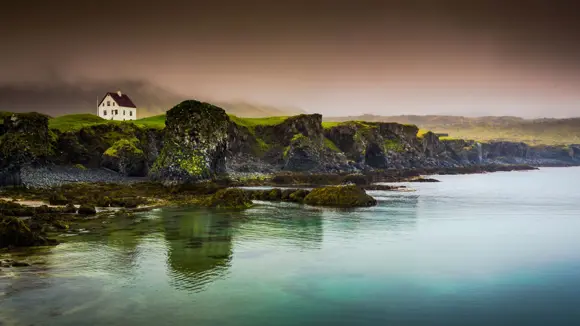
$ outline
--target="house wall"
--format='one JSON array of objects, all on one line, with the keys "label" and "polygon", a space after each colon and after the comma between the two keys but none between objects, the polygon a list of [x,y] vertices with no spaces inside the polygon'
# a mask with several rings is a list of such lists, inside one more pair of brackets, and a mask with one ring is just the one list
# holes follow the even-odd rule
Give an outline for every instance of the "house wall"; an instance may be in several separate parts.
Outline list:
[{"label": "house wall", "polygon": [[119,106],[117,104],[110,95],[107,95],[98,108],[98,116],[108,120],[116,120],[120,121],[127,120],[133,120],[137,119],[137,112],[136,108],[131,108]]}]

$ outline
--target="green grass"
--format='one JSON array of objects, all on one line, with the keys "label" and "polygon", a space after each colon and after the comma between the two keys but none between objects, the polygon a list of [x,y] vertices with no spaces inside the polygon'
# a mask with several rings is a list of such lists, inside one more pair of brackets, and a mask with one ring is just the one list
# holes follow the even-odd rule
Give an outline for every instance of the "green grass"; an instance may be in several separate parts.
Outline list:
[{"label": "green grass", "polygon": [[339,125],[341,124],[341,122],[325,121],[322,122],[322,127],[325,129],[329,129]]},{"label": "green grass", "polygon": [[163,115],[158,115],[140,119],[135,120],[134,122],[135,124],[149,128],[161,129],[165,128],[166,114],[161,114]]},{"label": "green grass", "polygon": [[161,115],[130,121],[121,121],[107,120],[92,114],[73,114],[69,115],[66,115],[49,119],[49,129],[58,130],[62,132],[72,131],[76,131],[86,127],[103,124],[117,124],[124,122],[132,123],[141,128],[148,128],[163,129],[165,126],[165,115]]},{"label": "green grass", "polygon": [[100,124],[111,122],[92,114],[71,114],[49,119],[49,128],[58,130],[62,132],[79,130],[84,127]]},{"label": "green grass", "polygon": [[234,115],[229,115],[230,119],[237,124],[241,126],[247,127],[248,129],[253,130],[257,126],[270,126],[277,125],[285,121],[289,117],[285,116],[268,117],[260,118],[248,118],[238,117]]}]

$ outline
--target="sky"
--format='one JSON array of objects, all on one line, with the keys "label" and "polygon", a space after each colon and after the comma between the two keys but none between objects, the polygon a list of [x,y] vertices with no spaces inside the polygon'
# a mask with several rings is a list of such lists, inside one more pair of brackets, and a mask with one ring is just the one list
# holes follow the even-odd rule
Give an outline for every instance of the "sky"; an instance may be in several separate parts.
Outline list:
[{"label": "sky", "polygon": [[[114,91],[118,80],[147,83],[183,97],[220,101],[240,101],[298,108],[331,116],[367,114],[390,115],[408,114],[493,115],[511,115],[527,117],[580,117],[580,6],[577,1],[495,0],[413,0],[255,1],[234,0],[190,1],[73,1],[63,0],[45,1],[29,0],[4,3],[0,12],[0,88],[47,86],[62,83],[81,88],[88,83],[109,84]],[[18,95],[0,102],[4,106],[18,105]]]}]

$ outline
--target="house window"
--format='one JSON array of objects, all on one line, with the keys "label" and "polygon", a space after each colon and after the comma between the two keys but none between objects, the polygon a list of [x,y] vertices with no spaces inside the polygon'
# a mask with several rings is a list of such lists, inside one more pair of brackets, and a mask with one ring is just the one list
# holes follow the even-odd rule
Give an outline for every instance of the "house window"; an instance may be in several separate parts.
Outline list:
[{"label": "house window", "polygon": [[107,101],[107,106],[110,106],[110,101]]},{"label": "house window", "polygon": [[134,112],[130,111],[129,114],[130,116],[134,116],[131,114]]},{"label": "house window", "polygon": [[106,117],[107,113],[107,110],[104,110],[103,112],[103,116],[104,114]]},{"label": "house window", "polygon": [[124,109],[123,112],[124,117],[126,114]]}]

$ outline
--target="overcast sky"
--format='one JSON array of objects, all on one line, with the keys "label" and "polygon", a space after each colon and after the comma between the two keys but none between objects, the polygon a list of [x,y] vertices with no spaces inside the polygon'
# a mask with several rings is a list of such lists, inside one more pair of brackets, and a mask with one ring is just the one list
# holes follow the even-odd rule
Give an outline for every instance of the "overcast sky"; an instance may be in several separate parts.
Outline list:
[{"label": "overcast sky", "polygon": [[207,98],[225,101],[238,100],[299,108],[328,115],[353,115],[367,113],[388,115],[409,114],[504,115],[532,117],[559,117],[580,116],[580,9],[576,1],[507,1],[460,0],[342,1],[272,1],[217,0],[199,1],[158,1],[152,4],[142,1],[63,1],[11,1],[0,10],[0,84],[49,83],[59,77],[76,84],[88,79],[109,80],[146,80],[176,93],[195,98]]}]

